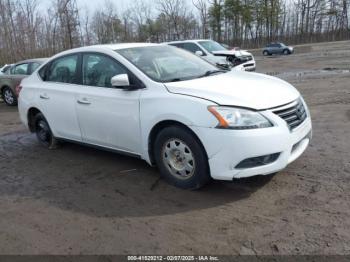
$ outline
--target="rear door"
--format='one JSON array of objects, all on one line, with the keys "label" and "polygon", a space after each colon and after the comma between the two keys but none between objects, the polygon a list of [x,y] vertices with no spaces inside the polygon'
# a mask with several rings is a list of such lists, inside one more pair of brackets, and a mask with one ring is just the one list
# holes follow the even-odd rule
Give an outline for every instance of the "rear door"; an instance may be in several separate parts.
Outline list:
[{"label": "rear door", "polygon": [[140,130],[139,111],[140,109],[139,102],[141,90],[127,91],[122,88],[116,88],[111,86],[111,78],[116,75],[121,74],[128,74],[131,83],[135,85],[138,80],[122,65],[112,57],[99,53],[83,53],[82,80],[82,86],[76,98],[77,102],[76,107],[82,134],[83,141],[87,143],[119,150],[137,154],[140,152],[141,139]]},{"label": "rear door", "polygon": [[55,136],[76,141],[81,141],[81,134],[76,113],[76,101],[75,96],[79,89],[79,64],[81,59],[79,54],[74,54],[61,57],[56,59],[38,72],[43,78],[44,82],[42,83],[38,93],[41,109],[49,124]]}]

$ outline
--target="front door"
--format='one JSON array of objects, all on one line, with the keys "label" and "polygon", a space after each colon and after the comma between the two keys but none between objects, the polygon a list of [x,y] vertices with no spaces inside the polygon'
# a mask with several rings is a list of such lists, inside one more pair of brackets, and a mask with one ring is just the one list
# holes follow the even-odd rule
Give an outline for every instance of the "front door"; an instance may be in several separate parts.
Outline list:
[{"label": "front door", "polygon": [[87,143],[137,154],[140,152],[140,140],[139,101],[141,90],[127,91],[121,88],[115,88],[111,86],[111,78],[116,75],[127,73],[127,70],[113,58],[99,53],[83,53],[82,80],[82,84],[79,92],[76,97],[77,104],[76,105],[79,122],[82,134],[83,141]]}]

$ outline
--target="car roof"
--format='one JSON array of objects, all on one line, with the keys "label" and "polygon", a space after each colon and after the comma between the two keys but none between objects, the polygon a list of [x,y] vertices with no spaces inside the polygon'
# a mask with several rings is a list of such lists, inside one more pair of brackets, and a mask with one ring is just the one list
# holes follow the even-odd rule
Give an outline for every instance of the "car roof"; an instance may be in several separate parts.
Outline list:
[{"label": "car roof", "polygon": [[122,43],[118,44],[110,44],[96,45],[81,47],[65,51],[68,52],[87,51],[99,49],[104,50],[108,49],[113,51],[123,49],[131,48],[144,47],[153,46],[157,46],[160,44],[150,43]]},{"label": "car roof", "polygon": [[48,58],[36,58],[34,59],[29,59],[17,62],[16,65],[19,64],[28,63],[32,63],[37,62],[41,64],[48,60]]},{"label": "car roof", "polygon": [[203,41],[213,41],[215,40],[207,39],[194,39],[192,40],[183,40],[177,41],[165,42],[165,44],[171,44],[180,43],[184,43],[188,42],[186,43],[191,43]]},{"label": "car roof", "polygon": [[80,47],[63,51],[53,56],[50,60],[66,55],[75,54],[73,53],[82,52],[86,52],[107,51],[113,51],[130,48],[145,47],[156,46],[160,46],[160,44],[150,43],[121,43],[117,44],[109,44],[95,45]]}]

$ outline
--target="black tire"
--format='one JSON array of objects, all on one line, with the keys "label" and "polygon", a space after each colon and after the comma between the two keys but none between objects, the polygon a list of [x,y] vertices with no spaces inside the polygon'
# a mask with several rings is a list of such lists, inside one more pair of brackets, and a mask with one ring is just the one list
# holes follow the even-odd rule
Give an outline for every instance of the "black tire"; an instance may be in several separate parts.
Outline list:
[{"label": "black tire", "polygon": [[34,119],[35,132],[38,139],[41,145],[45,146],[46,148],[53,149],[57,148],[57,144],[58,144],[57,140],[53,135],[50,127],[47,121],[42,113],[37,113]]},{"label": "black tire", "polygon": [[12,106],[17,106],[18,103],[16,95],[14,93],[11,88],[7,87],[6,87],[2,89],[2,94],[1,94],[4,101],[7,105]]},{"label": "black tire", "polygon": [[[191,189],[193,190],[201,188],[211,180],[207,156],[205,150],[199,140],[189,131],[184,128],[176,126],[171,126],[160,131],[154,142],[154,154],[156,163],[163,178],[169,183],[177,187],[184,189]],[[180,148],[184,148],[182,156],[173,156],[176,155],[177,146]],[[170,148],[171,143],[174,145],[175,149]],[[184,170],[188,168],[193,171]],[[180,144],[176,145],[176,140]],[[179,165],[179,167],[174,167],[174,165]],[[180,174],[180,172],[185,173],[185,175]]]},{"label": "black tire", "polygon": [[266,49],[264,52],[263,50],[263,55],[266,56],[270,55],[268,51]]},{"label": "black tire", "polygon": [[286,48],[283,52],[284,55],[289,55],[290,53],[291,52],[287,49]]}]

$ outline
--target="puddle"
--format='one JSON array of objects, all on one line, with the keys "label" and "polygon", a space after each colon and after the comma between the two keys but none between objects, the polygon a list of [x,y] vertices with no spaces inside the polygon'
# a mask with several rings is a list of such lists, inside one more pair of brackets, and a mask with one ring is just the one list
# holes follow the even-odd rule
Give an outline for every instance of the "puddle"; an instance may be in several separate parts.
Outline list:
[{"label": "puddle", "polygon": [[296,78],[300,80],[303,79],[315,77],[320,77],[337,75],[341,75],[350,74],[350,69],[344,69],[338,68],[329,67],[318,70],[306,70],[302,71],[282,72],[268,72],[265,74],[278,77],[283,79],[287,79]]}]

